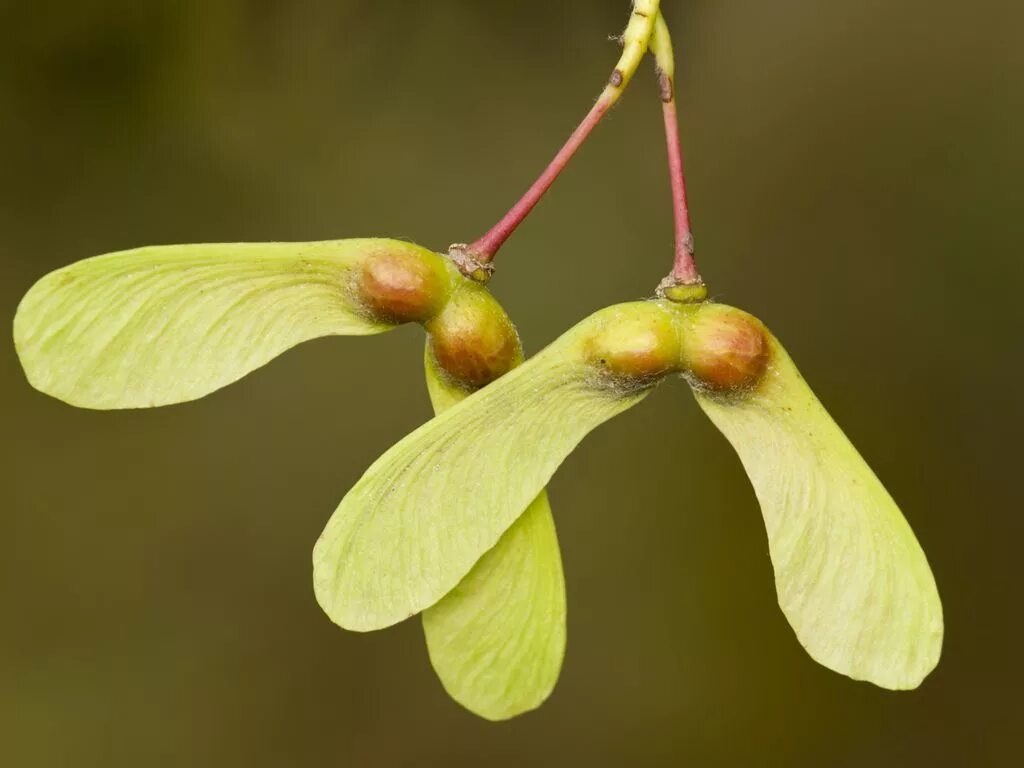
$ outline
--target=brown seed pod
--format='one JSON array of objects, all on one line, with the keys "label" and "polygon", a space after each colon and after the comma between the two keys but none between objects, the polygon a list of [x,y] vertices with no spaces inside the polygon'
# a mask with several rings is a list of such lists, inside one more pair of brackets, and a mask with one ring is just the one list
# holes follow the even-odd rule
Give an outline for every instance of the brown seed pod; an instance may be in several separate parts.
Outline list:
[{"label": "brown seed pod", "polygon": [[466,281],[456,289],[443,310],[425,325],[430,337],[430,350],[441,369],[452,382],[470,390],[476,390],[502,376],[522,361],[522,348],[515,328],[500,306],[482,286]]},{"label": "brown seed pod", "polygon": [[368,257],[357,274],[357,292],[362,302],[374,319],[392,323],[423,322],[437,314],[445,304],[449,291],[449,274],[441,256],[419,248],[411,247],[407,250],[395,248],[377,252]]},{"label": "brown seed pod", "polygon": [[683,358],[687,373],[695,385],[714,391],[729,392],[749,389],[761,380],[769,362],[769,347],[765,329],[758,319],[742,311],[722,305],[706,304],[690,318],[684,338]]}]

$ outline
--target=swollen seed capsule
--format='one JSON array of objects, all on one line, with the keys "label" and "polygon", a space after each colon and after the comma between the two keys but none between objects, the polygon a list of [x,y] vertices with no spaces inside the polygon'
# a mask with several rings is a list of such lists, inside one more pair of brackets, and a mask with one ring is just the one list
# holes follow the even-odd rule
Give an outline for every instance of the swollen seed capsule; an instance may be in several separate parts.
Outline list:
[{"label": "swollen seed capsule", "polygon": [[695,385],[714,391],[729,392],[752,388],[760,380],[766,370],[769,358],[769,347],[764,327],[757,319],[746,313],[728,306],[707,304],[691,316],[683,340],[683,360],[687,373]]},{"label": "swollen seed capsule", "polygon": [[476,390],[488,384],[506,373],[522,360],[522,349],[517,332],[505,313],[489,293],[481,286],[466,280],[454,293],[442,311],[424,325],[430,336],[430,349],[441,370],[455,383],[467,389]]},{"label": "swollen seed capsule", "polygon": [[667,311],[655,302],[621,305],[613,309],[606,322],[585,344],[585,353],[589,362],[618,383],[626,385],[646,384],[674,370],[680,370],[680,346],[675,311]]},{"label": "swollen seed capsule", "polygon": [[374,319],[395,323],[425,321],[437,314],[445,304],[449,290],[449,278],[447,269],[441,257],[426,250],[410,247],[409,250],[395,249],[378,251],[367,258],[357,276],[357,290],[361,300]]}]

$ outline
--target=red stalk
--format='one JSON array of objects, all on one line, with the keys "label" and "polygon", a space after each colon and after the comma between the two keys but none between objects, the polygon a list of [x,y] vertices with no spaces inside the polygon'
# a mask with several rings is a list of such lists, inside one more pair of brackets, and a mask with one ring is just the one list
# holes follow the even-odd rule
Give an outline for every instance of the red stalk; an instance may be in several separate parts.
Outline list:
[{"label": "red stalk", "polygon": [[694,241],[690,222],[676,108],[674,96],[674,84],[663,72],[661,76],[663,95],[663,112],[669,171],[672,193],[675,234],[675,255],[671,276],[680,284],[692,284],[700,281],[694,258]]},{"label": "red stalk", "polygon": [[503,244],[533,209],[615,101],[608,98],[605,92],[598,100],[545,169],[524,194],[498,222],[481,237],[466,247],[466,252],[480,262],[489,264]]}]

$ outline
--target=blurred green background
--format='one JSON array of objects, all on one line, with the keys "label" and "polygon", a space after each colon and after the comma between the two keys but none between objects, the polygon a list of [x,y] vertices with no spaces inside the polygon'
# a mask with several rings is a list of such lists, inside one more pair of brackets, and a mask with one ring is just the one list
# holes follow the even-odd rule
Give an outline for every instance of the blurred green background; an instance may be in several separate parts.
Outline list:
[{"label": "blurred green background", "polygon": [[[569,593],[569,648],[560,685],[542,710],[501,725],[475,719],[448,699],[430,670],[417,620],[369,636],[341,632],[324,617],[312,597],[309,552],[331,510],[374,457],[430,414],[420,368],[422,333],[413,326],[376,339],[326,339],[303,345],[237,384],[197,403],[146,412],[98,413],[73,409],[28,388],[10,343],[0,347],[3,432],[0,492],[0,764],[7,766],[998,766],[1023,764],[1021,415],[1024,176],[1024,6],[1004,0],[776,0],[664,0],[677,45],[683,135],[700,264],[715,296],[758,314],[782,339],[812,385],[899,501],[929,556],[943,597],[948,631],[941,665],[917,692],[891,693],[829,673],[804,654],[776,605],[762,520],[739,462],[677,381],[592,435],[564,465],[551,486]],[[610,70],[628,9],[626,0],[381,3],[334,0],[58,0],[0,4],[0,308],[9,320],[21,295],[45,272],[93,254],[146,244],[203,241],[308,240],[367,235],[405,236],[437,249],[481,234],[529,183],[593,101]],[[671,263],[671,220],[656,89],[647,64],[622,102],[500,257],[494,287],[533,352],[599,306],[648,295]]]}]

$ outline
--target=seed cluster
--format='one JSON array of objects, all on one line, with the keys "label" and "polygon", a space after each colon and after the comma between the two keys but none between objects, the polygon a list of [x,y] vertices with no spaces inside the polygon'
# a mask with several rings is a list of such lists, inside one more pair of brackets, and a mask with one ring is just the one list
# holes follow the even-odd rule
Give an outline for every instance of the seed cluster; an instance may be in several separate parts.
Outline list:
[{"label": "seed cluster", "polygon": [[505,312],[484,287],[461,274],[445,257],[420,249],[407,250],[395,248],[371,254],[357,273],[356,293],[366,312],[375,320],[388,323],[418,322],[424,326],[429,338],[429,348],[439,366],[452,383],[472,392],[497,379],[522,361],[522,348],[517,332]]},{"label": "seed cluster", "polygon": [[725,393],[734,393],[751,389],[762,377],[767,367],[769,352],[766,331],[759,321],[746,313],[731,307],[712,304],[687,305],[664,301],[621,305],[607,319],[586,343],[586,355],[589,362],[618,387],[630,389],[652,384],[669,373],[681,373],[702,389]]}]

